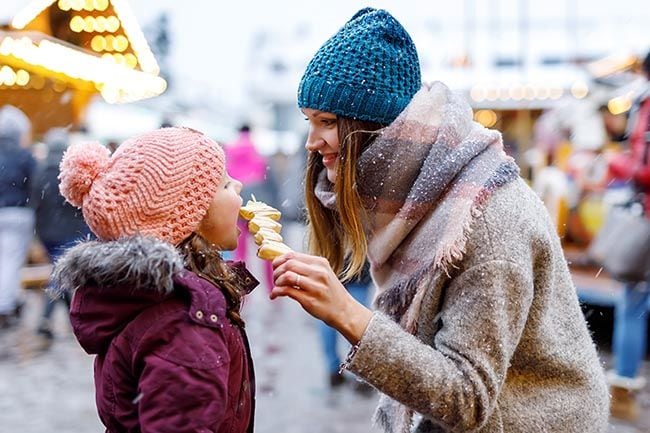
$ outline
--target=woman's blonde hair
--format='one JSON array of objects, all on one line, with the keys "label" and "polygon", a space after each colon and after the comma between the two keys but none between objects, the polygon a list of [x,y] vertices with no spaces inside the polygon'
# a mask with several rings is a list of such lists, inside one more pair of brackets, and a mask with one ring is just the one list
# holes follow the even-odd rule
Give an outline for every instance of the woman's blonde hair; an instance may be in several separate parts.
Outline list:
[{"label": "woman's blonde hair", "polygon": [[220,250],[210,243],[197,233],[192,233],[190,236],[180,243],[178,247],[185,261],[185,266],[191,271],[203,278],[209,281],[221,289],[227,302],[226,313],[228,318],[235,324],[243,328],[245,324],[240,314],[241,305],[244,294],[242,290],[243,285],[236,273],[232,271],[222,258]]},{"label": "woman's blonde hair", "polygon": [[305,191],[305,200],[308,222],[308,242],[310,253],[327,258],[334,271],[344,280],[349,280],[360,274],[366,260],[367,242],[363,227],[363,221],[365,214],[357,188],[356,177],[356,165],[361,153],[374,139],[378,132],[384,125],[374,122],[356,120],[338,116],[337,121],[338,135],[340,143],[339,159],[334,192],[336,196],[337,210],[327,209],[314,194],[319,174],[324,170],[321,156],[316,152],[311,152],[308,157],[306,172]]}]

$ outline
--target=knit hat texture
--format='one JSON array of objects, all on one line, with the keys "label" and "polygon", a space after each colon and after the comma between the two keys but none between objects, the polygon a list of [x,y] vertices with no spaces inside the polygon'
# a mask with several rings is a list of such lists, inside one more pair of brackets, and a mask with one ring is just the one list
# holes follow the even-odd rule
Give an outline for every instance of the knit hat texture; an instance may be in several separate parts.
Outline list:
[{"label": "knit hat texture", "polygon": [[174,127],[161,129],[131,138],[120,145],[113,155],[101,144],[94,142],[71,145],[65,153],[61,162],[60,191],[67,201],[82,209],[85,221],[94,233],[102,240],[112,240],[137,234],[151,236],[176,244],[186,238],[195,230],[206,213],[225,171],[225,157],[221,146],[200,132],[187,128]]},{"label": "knit hat texture", "polygon": [[359,11],[333,36],[319,49],[306,68],[298,89],[298,104],[300,108],[309,108],[333,113],[345,117],[376,122],[387,125],[391,123],[408,104],[413,96],[421,88],[421,75],[419,61],[415,46],[409,35],[397,20],[385,10],[366,8]]}]

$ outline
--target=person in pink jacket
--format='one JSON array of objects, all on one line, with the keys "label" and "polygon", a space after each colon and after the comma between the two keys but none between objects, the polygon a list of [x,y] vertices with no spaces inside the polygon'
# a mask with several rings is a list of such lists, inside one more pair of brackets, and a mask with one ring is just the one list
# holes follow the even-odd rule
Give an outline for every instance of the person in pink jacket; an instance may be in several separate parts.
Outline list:
[{"label": "person in pink jacket", "polygon": [[[275,200],[275,189],[272,181],[268,175],[268,163],[265,157],[258,152],[251,138],[250,127],[246,123],[239,128],[239,135],[236,141],[224,146],[226,157],[226,167],[229,174],[243,183],[244,187],[242,195],[245,201],[250,199],[252,194],[256,199],[272,204]],[[235,261],[245,261],[248,253],[247,247],[249,234],[245,220],[239,220],[238,225],[241,231],[238,245],[235,251]],[[273,287],[273,270],[270,262],[265,261],[263,265],[268,291]]]}]

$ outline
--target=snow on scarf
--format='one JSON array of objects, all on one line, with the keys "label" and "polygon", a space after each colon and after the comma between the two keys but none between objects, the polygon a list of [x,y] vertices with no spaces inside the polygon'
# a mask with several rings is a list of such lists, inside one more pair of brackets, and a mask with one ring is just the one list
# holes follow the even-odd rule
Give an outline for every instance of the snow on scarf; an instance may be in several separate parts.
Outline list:
[{"label": "snow on scarf", "polygon": [[368,253],[378,290],[375,305],[395,319],[410,333],[416,333],[419,306],[426,287],[419,283],[437,271],[448,273],[453,264],[462,258],[473,220],[480,213],[480,209],[496,188],[516,178],[519,172],[514,160],[505,154],[500,133],[486,128],[473,121],[471,109],[465,100],[452,92],[443,83],[435,82],[429,86],[425,85],[414,97],[405,110],[363,153],[358,164],[358,179],[359,191],[368,213],[367,231],[368,239]]},{"label": "snow on scarf", "polygon": [[[513,159],[505,154],[500,133],[483,127],[472,120],[472,110],[465,100],[452,92],[441,82],[423,86],[416,94],[408,106],[392,124],[388,126],[362,154],[359,159],[357,183],[368,217],[365,225],[368,241],[368,256],[372,266],[371,271],[378,290],[374,305],[401,324],[406,331],[416,334],[420,304],[432,275],[438,272],[449,273],[451,267],[462,258],[473,219],[480,214],[480,208],[497,188],[518,177],[519,171]],[[326,206],[333,207],[331,187],[323,174],[315,193]]]}]

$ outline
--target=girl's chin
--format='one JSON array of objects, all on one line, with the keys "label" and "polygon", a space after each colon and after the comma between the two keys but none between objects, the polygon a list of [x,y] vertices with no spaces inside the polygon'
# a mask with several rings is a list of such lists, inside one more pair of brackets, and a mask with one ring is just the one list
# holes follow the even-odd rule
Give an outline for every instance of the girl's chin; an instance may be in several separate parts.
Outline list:
[{"label": "girl's chin", "polygon": [[[240,239],[241,230],[237,229],[236,236],[228,244],[224,250],[233,251],[237,249]],[[242,238],[241,242],[245,242],[247,240]]]}]

